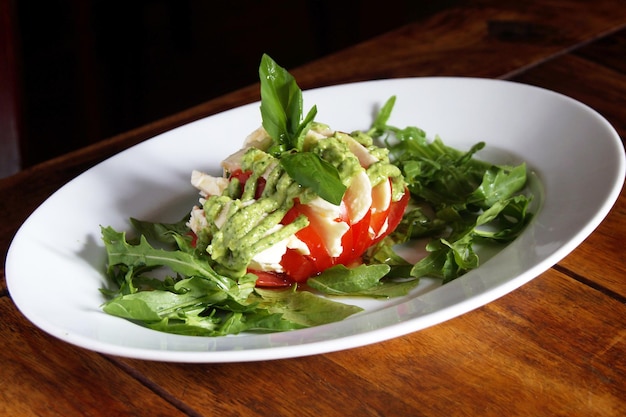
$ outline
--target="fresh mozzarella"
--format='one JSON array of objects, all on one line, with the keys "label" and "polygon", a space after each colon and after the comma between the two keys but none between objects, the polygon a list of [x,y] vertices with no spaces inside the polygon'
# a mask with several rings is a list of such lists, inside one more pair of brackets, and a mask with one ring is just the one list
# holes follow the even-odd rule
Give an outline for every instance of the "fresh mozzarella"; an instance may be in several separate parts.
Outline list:
[{"label": "fresh mozzarella", "polygon": [[334,205],[318,196],[306,205],[308,209],[307,217],[308,217],[311,225],[321,238],[327,251],[331,257],[337,257],[344,251],[341,243],[343,235],[349,230],[350,226],[345,222],[337,220],[341,218],[340,206]]},{"label": "fresh mozzarella", "polygon": [[388,209],[391,202],[392,196],[392,192],[391,185],[389,181],[383,181],[371,189],[371,193],[372,199],[371,206],[374,212],[380,212],[384,211]]},{"label": "fresh mozzarella", "polygon": [[223,168],[225,174],[234,172],[241,169],[241,163],[242,159],[248,148],[243,148],[232,154],[222,161],[221,165]]},{"label": "fresh mozzarella", "polygon": [[221,177],[215,177],[207,174],[203,172],[197,170],[193,170],[191,177],[191,184],[199,190],[204,197],[212,195],[221,195],[223,191],[227,188],[229,181],[228,179]]},{"label": "fresh mozzarella", "polygon": [[209,226],[204,215],[203,209],[197,206],[194,206],[190,214],[190,218],[186,225],[196,234],[200,234],[198,233],[205,228]]},{"label": "fresh mozzarella", "polygon": [[263,150],[266,150],[271,144],[272,139],[262,126],[249,134],[247,138],[245,139],[243,147],[223,160],[221,164],[224,170],[231,173],[241,169],[241,161],[245,153],[252,147]]},{"label": "fresh mozzarella", "polygon": [[213,222],[218,229],[221,229],[226,222],[229,218],[228,216],[232,203],[233,202],[229,200],[222,208],[220,212],[213,220]]},{"label": "fresh mozzarella", "polygon": [[355,224],[365,216],[372,205],[372,188],[370,180],[366,172],[361,170],[352,180],[344,196],[344,201],[348,210],[349,217],[351,224]]},{"label": "fresh mozzarella", "polygon": [[[252,259],[250,266],[251,269],[265,271],[284,272],[282,265],[280,263],[284,254],[288,248],[297,250],[304,255],[310,255],[310,251],[307,245],[294,235],[287,238],[256,254]],[[283,225],[277,225],[267,233],[269,234],[273,233],[280,229]]]},{"label": "fresh mozzarella", "polygon": [[345,139],[350,151],[359,159],[359,162],[362,167],[367,168],[371,165],[379,160],[368,151],[367,148],[350,136],[344,134],[341,138]]},{"label": "fresh mozzarella", "polygon": [[272,140],[270,136],[267,132],[263,127],[260,127],[248,135],[244,141],[244,148],[250,147],[254,147],[262,150],[266,150],[271,144]]}]

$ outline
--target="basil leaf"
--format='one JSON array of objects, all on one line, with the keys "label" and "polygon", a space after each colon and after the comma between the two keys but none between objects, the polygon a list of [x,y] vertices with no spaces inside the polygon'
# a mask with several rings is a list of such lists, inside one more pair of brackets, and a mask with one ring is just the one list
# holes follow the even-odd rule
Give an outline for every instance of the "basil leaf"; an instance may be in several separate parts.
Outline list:
[{"label": "basil leaf", "polygon": [[271,154],[278,157],[282,153],[293,149],[301,150],[304,135],[317,113],[317,109],[314,105],[302,122],[303,106],[302,92],[294,78],[288,71],[281,67],[271,58],[264,53],[259,69],[261,98],[261,105],[262,125],[274,141],[269,150]]},{"label": "basil leaf", "polygon": [[280,159],[280,163],[290,177],[303,187],[307,187],[314,191],[318,196],[335,205],[339,205],[347,188],[341,181],[337,168],[320,158],[317,154],[310,152],[298,152],[296,153],[284,154]]},{"label": "basil leaf", "polygon": [[264,54],[259,69],[261,88],[261,110],[263,126],[268,133],[278,144],[288,146],[285,150],[289,149],[291,137],[297,130],[302,112],[302,99],[301,92],[294,79],[289,73],[279,66],[268,55]]}]

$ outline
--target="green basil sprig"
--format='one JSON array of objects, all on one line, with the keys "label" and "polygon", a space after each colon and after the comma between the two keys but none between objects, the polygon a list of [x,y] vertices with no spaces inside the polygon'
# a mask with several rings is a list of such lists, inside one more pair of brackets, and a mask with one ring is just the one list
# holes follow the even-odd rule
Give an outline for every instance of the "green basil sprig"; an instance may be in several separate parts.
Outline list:
[{"label": "green basil sprig", "polygon": [[279,159],[282,165],[290,176],[301,186],[310,188],[320,197],[336,205],[340,204],[342,198],[346,190],[346,186],[341,181],[337,168],[326,162],[317,155],[303,150],[304,139],[317,113],[317,109],[314,105],[303,120],[303,103],[302,92],[292,75],[264,53],[259,69],[261,92],[261,105],[262,125],[273,140],[268,152]]}]

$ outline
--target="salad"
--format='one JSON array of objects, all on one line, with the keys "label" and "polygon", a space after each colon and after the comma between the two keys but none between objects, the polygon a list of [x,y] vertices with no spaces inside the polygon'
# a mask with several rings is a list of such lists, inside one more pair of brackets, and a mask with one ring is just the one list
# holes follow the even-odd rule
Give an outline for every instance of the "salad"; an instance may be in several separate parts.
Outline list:
[{"label": "salad", "polygon": [[[519,235],[532,216],[528,209],[532,196],[526,195],[526,165],[502,166],[481,161],[474,156],[486,144],[479,142],[466,152],[446,146],[439,137],[428,141],[425,131],[413,126],[399,128],[388,124],[396,99],[393,95],[381,108],[368,131],[341,132],[317,121],[315,105],[304,116],[302,93],[294,78],[266,54],[259,65],[262,126],[245,138],[242,148],[222,161],[223,175],[216,177],[194,169],[190,183],[199,190],[199,202],[176,223],[156,223],[131,218],[133,233],[100,227],[108,256],[106,271],[112,285],[101,290],[108,300],[101,307],[108,313],[160,331],[196,336],[221,336],[246,332],[273,332],[299,329],[339,321],[362,310],[341,297],[391,298],[408,294],[424,276],[438,278],[444,284],[479,266],[476,245],[505,244]],[[426,241],[424,258],[412,261],[400,255],[398,248],[416,240]]]}]

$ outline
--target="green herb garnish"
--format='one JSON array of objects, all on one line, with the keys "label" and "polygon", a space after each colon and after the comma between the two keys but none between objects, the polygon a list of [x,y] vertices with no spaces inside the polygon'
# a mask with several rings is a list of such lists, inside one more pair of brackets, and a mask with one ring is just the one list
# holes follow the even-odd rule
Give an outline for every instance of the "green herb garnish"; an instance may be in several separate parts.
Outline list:
[{"label": "green herb garnish", "polygon": [[315,105],[302,121],[302,115],[303,103],[302,92],[292,75],[273,60],[268,55],[264,53],[259,70],[261,89],[261,105],[262,125],[274,141],[267,152],[280,159],[281,164],[292,178],[301,186],[309,188],[322,198],[336,205],[340,204],[342,198],[346,190],[346,186],[340,181],[337,168],[326,162],[313,153],[303,151],[304,138],[317,113],[317,109]]}]

